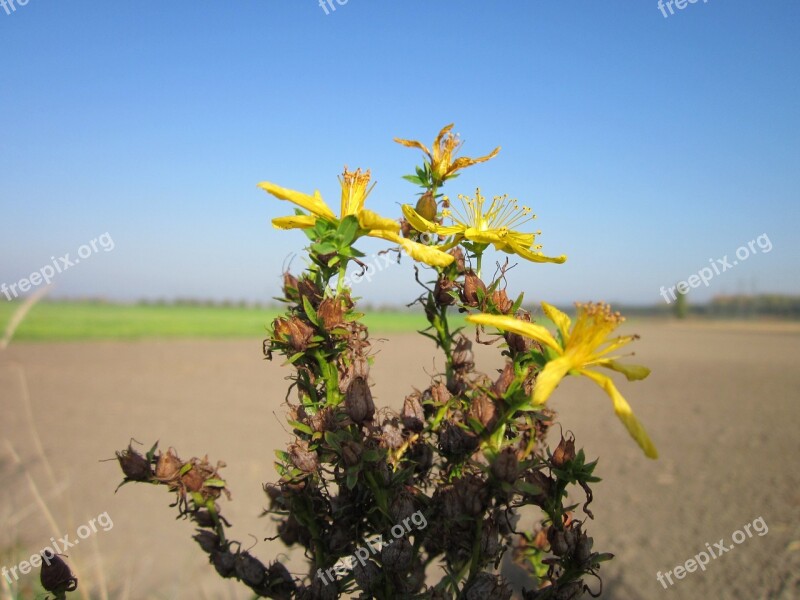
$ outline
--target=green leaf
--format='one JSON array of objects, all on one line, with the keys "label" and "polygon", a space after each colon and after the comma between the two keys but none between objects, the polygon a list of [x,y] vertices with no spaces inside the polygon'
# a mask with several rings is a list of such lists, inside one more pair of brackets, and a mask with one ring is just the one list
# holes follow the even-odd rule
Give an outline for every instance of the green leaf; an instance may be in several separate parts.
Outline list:
[{"label": "green leaf", "polygon": [[178,476],[182,476],[187,473],[193,468],[193,464],[191,463],[185,463],[179,471]]},{"label": "green leaf", "polygon": [[411,175],[403,175],[402,178],[412,183],[419,185],[423,185],[423,181],[419,176]]},{"label": "green leaf", "polygon": [[309,435],[313,434],[311,427],[306,424],[296,421],[292,420],[288,420],[288,424],[294,428],[300,431]]},{"label": "green leaf", "polygon": [[315,326],[319,326],[319,321],[318,321],[316,312],[308,298],[304,295],[302,298],[304,310],[308,318]]},{"label": "green leaf", "polygon": [[213,478],[211,479],[207,479],[204,483],[205,487],[221,488],[225,488],[227,484],[225,481],[217,478]]},{"label": "green leaf", "polygon": [[349,215],[344,218],[340,224],[337,232],[340,242],[340,246],[350,246],[354,242],[359,230],[359,224],[356,216],[352,215]]}]

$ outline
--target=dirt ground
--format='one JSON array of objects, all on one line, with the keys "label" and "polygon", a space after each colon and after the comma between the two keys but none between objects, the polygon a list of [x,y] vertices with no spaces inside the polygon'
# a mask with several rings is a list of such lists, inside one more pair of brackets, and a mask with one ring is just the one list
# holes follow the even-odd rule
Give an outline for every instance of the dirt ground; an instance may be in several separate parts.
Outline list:
[{"label": "dirt ground", "polygon": [[[224,474],[235,497],[222,510],[234,525],[233,534],[265,562],[286,551],[279,543],[263,541],[275,531],[270,521],[257,517],[265,503],[260,483],[274,480],[273,451],[290,439],[283,425],[286,366],[262,360],[260,339],[249,341],[173,341],[13,344],[0,355],[0,459],[4,484],[0,493],[0,550],[21,543],[18,560],[48,545],[51,537],[76,539],[77,528],[106,512],[112,524],[67,551],[86,591],[107,588],[110,599],[248,598],[244,586],[218,579],[191,538],[191,523],[175,520],[170,497],[162,488],[130,485],[113,494],[120,477],[116,462],[99,462],[127,444],[129,438],[176,447],[183,458],[198,455],[228,462]],[[646,381],[619,385],[661,451],[659,461],[646,460],[613,415],[608,399],[590,381],[568,379],[551,399],[565,429],[572,430],[590,458],[601,456],[593,506],[595,518],[588,528],[597,550],[614,552],[616,559],[602,567],[605,599],[800,598],[800,477],[796,468],[800,420],[800,333],[772,328],[637,324],[636,360],[654,371]],[[431,345],[418,336],[403,335],[373,344],[378,353],[372,373],[377,404],[398,407],[410,386],[424,387],[439,365]],[[733,549],[664,589],[656,573],[670,571],[721,540]],[[761,518],[769,530],[732,544],[734,533]],[[487,373],[501,365],[495,350],[480,348],[477,365]],[[4,553],[5,567],[16,564]]]}]

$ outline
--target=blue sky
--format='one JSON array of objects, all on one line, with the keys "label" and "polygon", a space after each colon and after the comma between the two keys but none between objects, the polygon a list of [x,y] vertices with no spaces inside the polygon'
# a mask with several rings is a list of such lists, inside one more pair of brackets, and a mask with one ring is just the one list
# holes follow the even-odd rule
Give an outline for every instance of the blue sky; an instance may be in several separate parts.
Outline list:
[{"label": "blue sky", "polygon": [[[420,154],[391,142],[394,135],[431,142],[439,127],[452,121],[466,141],[462,153],[477,156],[501,144],[500,156],[467,172],[444,189],[454,195],[480,187],[486,195],[507,193],[535,209],[545,253],[569,255],[566,265],[518,265],[510,289],[555,302],[595,299],[640,303],[660,303],[659,291],[766,233],[773,251],[754,255],[690,294],[690,301],[741,291],[798,293],[798,193],[800,189],[800,4],[792,0],[712,0],[691,4],[665,19],[654,0],[623,2],[352,0],[326,15],[315,0],[211,2],[109,2],[31,0],[8,15],[0,7],[0,282],[12,283],[108,231],[116,246],[55,277],[55,296],[91,295],[122,299],[188,296],[201,298],[267,300],[277,293],[281,269],[305,244],[303,233],[273,231],[269,219],[290,213],[290,207],[255,188],[262,179],[310,192],[316,188],[338,206],[338,176],[343,166],[370,168],[377,183],[369,208],[398,217],[400,203],[414,201],[415,187],[399,178],[419,162]],[[383,270],[356,292],[374,302],[403,302],[415,297],[409,264]],[[370,254],[384,247],[370,240],[361,247]]]}]

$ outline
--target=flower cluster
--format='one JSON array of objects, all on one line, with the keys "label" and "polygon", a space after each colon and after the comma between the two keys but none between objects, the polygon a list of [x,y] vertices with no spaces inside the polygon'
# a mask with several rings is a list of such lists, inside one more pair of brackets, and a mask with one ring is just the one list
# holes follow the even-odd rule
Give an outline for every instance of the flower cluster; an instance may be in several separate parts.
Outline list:
[{"label": "flower cluster", "polygon": [[[578,304],[576,320],[545,302],[541,308],[557,329],[552,333],[523,308],[523,296],[508,292],[508,261],[489,279],[482,272],[482,258],[489,248],[536,263],[564,263],[566,256],[545,257],[535,239],[540,233],[521,230],[536,215],[507,196],[459,195],[460,208],[439,190],[462,169],[493,159],[500,148],[480,158],[456,157],[460,142],[449,124],[436,137],[432,149],[414,140],[396,139],[401,145],[423,150],[423,163],[405,179],[421,187],[417,201],[402,206],[403,218],[397,222],[364,208],[372,190],[369,171],[345,169],[340,178],[341,206],[337,216],[317,191],[310,195],[265,182],[258,185],[272,196],[298,206],[295,215],[273,219],[276,229],[302,229],[309,239],[307,268],[300,274],[283,273],[284,314],[273,321],[263,348],[267,359],[280,355],[291,369],[290,392],[285,396],[293,441],[276,453],[278,481],[264,485],[277,536],[287,547],[300,546],[309,562],[306,574],[291,574],[278,562],[268,567],[227,538],[216,501],[227,488],[207,459],[182,462],[173,451],[142,456],[130,447],[118,455],[126,480],[164,484],[176,495],[178,510],[201,528],[195,537],[220,575],[240,580],[260,597],[316,599],[341,598],[510,599],[513,590],[496,570],[506,552],[531,572],[526,600],[568,600],[594,593],[587,582],[612,555],[595,551],[580,514],[590,519],[595,467],[569,433],[550,449],[546,438],[557,417],[547,403],[564,376],[581,374],[598,384],[612,400],[615,413],[648,457],[656,458],[655,446],[610,378],[594,369],[602,366],[636,381],[650,374],[647,368],[620,363],[614,353],[636,336],[611,336],[623,319],[603,303]],[[345,276],[348,266],[363,265],[356,243],[363,236],[382,239],[427,268],[427,282],[415,266],[420,293],[416,299],[429,325],[420,333],[434,341],[444,357],[441,369],[424,389],[407,391],[400,412],[376,408],[371,391],[372,344]],[[408,532],[337,578],[324,578],[367,537],[387,534],[395,524],[407,521],[420,514],[430,526]],[[472,338],[452,321],[460,313],[476,326],[474,342],[498,345],[506,363],[496,374],[485,374],[476,369]],[[575,491],[586,496],[582,506],[568,503]],[[521,517],[536,524],[533,528],[520,528]]]}]

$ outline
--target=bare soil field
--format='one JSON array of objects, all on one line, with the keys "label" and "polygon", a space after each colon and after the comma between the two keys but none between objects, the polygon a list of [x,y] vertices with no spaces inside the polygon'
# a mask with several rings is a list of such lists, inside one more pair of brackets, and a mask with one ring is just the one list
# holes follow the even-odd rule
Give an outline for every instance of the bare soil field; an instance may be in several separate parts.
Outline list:
[{"label": "bare soil field", "polygon": [[[276,480],[272,453],[290,439],[284,424],[287,367],[262,359],[260,341],[167,341],[13,344],[0,355],[0,468],[3,478],[0,507],[2,566],[10,567],[50,543],[50,537],[75,539],[78,527],[107,512],[114,526],[92,535],[67,552],[85,591],[99,598],[102,586],[113,599],[248,598],[244,586],[219,580],[192,539],[192,524],[177,520],[165,489],[133,484],[113,492],[121,477],[116,462],[100,462],[135,438],[148,447],[158,439],[163,447],[174,446],[182,457],[205,456],[228,463],[223,472],[235,497],[223,503],[223,514],[235,525],[231,534],[265,562],[283,553],[298,574],[303,568],[298,556],[263,538],[274,535],[274,524],[258,516],[266,501],[260,483]],[[604,479],[595,485],[594,522],[587,523],[597,550],[614,552],[616,559],[603,565],[604,599],[800,599],[800,478],[796,466],[800,440],[800,331],[746,326],[734,328],[638,323],[635,361],[652,367],[653,373],[646,381],[619,385],[661,452],[659,461],[647,461],[614,416],[607,396],[583,378],[567,379],[550,401],[565,429],[573,431],[589,458],[602,457],[595,473]],[[395,335],[372,345],[377,354],[372,374],[376,403],[397,409],[412,386],[423,388],[441,365],[431,344],[417,335]],[[721,540],[732,549],[664,589],[656,573],[671,571]],[[490,373],[502,364],[496,349],[476,348],[478,368]],[[769,531],[733,544],[732,535],[761,516]]]}]

